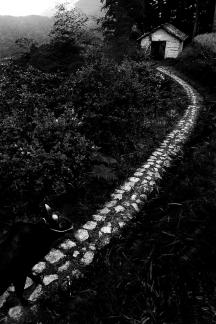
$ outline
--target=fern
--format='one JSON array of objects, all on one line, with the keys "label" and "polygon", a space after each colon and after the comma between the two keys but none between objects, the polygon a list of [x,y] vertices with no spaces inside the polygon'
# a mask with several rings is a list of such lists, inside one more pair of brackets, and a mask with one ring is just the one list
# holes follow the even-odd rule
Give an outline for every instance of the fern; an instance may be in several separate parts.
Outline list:
[{"label": "fern", "polygon": [[91,174],[92,177],[97,179],[100,180],[104,180],[108,182],[113,182],[117,180],[117,176],[115,174],[112,169],[102,164],[98,165],[96,165],[94,166],[92,171]]}]

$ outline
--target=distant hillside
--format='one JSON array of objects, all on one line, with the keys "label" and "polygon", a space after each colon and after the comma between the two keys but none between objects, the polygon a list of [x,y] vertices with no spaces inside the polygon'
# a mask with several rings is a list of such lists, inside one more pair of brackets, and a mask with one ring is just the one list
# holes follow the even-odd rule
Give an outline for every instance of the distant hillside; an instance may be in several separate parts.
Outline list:
[{"label": "distant hillside", "polygon": [[102,4],[100,0],[78,0],[75,5],[75,7],[85,13],[86,15],[91,16],[97,16],[97,17],[102,15],[101,8],[102,8]]},{"label": "distant hillside", "polygon": [[44,16],[31,15],[31,16],[16,17],[14,16],[0,16],[0,58],[13,55],[17,53],[17,48],[15,44],[16,39],[23,37],[34,38],[38,43],[42,43],[46,40],[52,24],[52,19]]}]

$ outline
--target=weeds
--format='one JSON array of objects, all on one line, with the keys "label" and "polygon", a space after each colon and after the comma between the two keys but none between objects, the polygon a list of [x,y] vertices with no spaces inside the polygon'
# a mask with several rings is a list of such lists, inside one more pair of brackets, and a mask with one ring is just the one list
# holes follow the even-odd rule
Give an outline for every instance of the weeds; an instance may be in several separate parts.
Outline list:
[{"label": "weeds", "polygon": [[[215,177],[216,145],[215,140],[216,134],[214,105],[203,110],[193,136],[185,148],[185,154],[181,161],[177,161],[161,183],[160,195],[152,197],[144,209],[137,217],[137,221],[124,231],[121,238],[117,239],[108,247],[98,254],[96,263],[89,269],[86,278],[73,285],[73,297],[60,299],[55,305],[55,315],[53,305],[50,311],[50,323],[64,324],[68,323],[97,324],[116,323],[144,324],[195,324],[216,323],[215,292],[216,277],[215,272],[216,268],[214,260],[216,255],[216,209],[215,196],[216,184]],[[88,293],[93,290],[93,294]]]}]

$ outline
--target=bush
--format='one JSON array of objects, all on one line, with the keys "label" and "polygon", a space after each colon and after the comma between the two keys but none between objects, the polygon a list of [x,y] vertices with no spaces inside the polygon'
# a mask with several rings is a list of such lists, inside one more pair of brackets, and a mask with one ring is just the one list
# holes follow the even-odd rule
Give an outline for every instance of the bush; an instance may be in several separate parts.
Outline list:
[{"label": "bush", "polygon": [[195,41],[205,48],[209,50],[214,53],[216,53],[216,33],[208,33],[206,34],[202,34],[195,37]]},{"label": "bush", "polygon": [[[92,154],[95,150],[91,142],[80,134],[80,123],[75,114],[72,106],[68,104],[64,105],[63,111],[57,118],[51,106],[58,104],[58,98],[56,90],[52,86],[59,83],[60,78],[55,75],[44,75],[40,72],[31,68],[22,72],[17,68],[7,67],[4,72],[5,83],[2,86],[2,94],[3,101],[2,118],[0,122],[0,174],[1,182],[0,186],[1,194],[1,204],[2,212],[6,215],[12,206],[14,214],[23,218],[26,214],[33,215],[37,214],[41,203],[48,197],[55,197],[66,192],[82,185],[84,181],[85,173],[90,169],[90,159]],[[16,85],[16,90],[12,95],[12,91]],[[53,95],[57,96],[53,99]]]},{"label": "bush", "polygon": [[0,76],[1,115],[0,130],[0,146],[1,208],[5,218],[13,208],[13,216],[18,216],[23,219],[25,215],[36,215],[45,199],[53,202],[54,207],[64,212],[79,224],[85,220],[107,200],[113,188],[125,180],[148,155],[172,127],[173,123],[185,107],[185,97],[168,81],[142,63],[138,63],[126,60],[120,66],[98,55],[91,57],[91,62],[69,77],[62,73],[43,73],[35,68],[15,65],[2,66]]},{"label": "bush", "polygon": [[191,44],[186,47],[183,52],[180,56],[176,61],[176,67],[200,84],[200,85],[207,86],[214,92],[216,88],[215,77],[216,79],[216,58],[214,50],[214,43],[210,44],[211,39],[215,39],[213,34],[206,34],[210,36],[202,35],[198,35]]},{"label": "bush", "polygon": [[134,149],[138,141],[147,133],[151,136],[151,132],[146,122],[150,119],[157,118],[165,113],[166,109],[166,102],[162,105],[160,92],[169,85],[164,81],[164,82],[144,64],[126,60],[122,64],[118,65],[113,62],[102,57],[95,62],[84,67],[76,73],[76,77],[71,77],[64,86],[68,89],[70,99],[79,118],[81,118],[83,123],[82,132],[98,146],[102,148],[103,153],[110,155],[120,155],[125,154]]}]

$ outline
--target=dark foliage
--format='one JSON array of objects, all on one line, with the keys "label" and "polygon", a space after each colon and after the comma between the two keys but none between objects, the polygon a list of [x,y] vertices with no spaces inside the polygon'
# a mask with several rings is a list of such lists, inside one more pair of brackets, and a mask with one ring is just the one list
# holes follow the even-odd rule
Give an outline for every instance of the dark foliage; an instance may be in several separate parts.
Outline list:
[{"label": "dark foliage", "polygon": [[81,51],[81,47],[73,42],[59,43],[56,42],[55,44],[45,44],[33,50],[23,58],[23,56],[19,62],[27,61],[28,63],[44,72],[59,72],[57,71],[66,72],[71,72],[76,70],[83,64],[83,60],[81,54],[80,56]]},{"label": "dark foliage", "polygon": [[46,74],[31,67],[20,67],[13,64],[1,67],[1,80],[0,84],[1,106],[0,138],[1,218],[3,222],[11,221],[16,217],[23,220],[37,216],[45,199],[51,200],[59,210],[63,210],[78,224],[86,219],[108,199],[111,190],[131,173],[141,161],[145,158],[171,127],[184,108],[184,101],[177,103],[181,92],[166,81],[155,75],[151,70],[143,65],[126,61],[120,66],[102,59],[94,64],[88,64],[75,74],[68,78],[63,74]]},{"label": "dark foliage", "polygon": [[4,218],[10,220],[14,214],[24,219],[27,213],[33,216],[38,214],[40,205],[48,195],[58,195],[63,193],[74,187],[79,186],[85,173],[89,169],[90,157],[94,150],[90,141],[86,140],[84,136],[80,134],[78,121],[71,106],[67,105],[60,114],[55,113],[54,107],[61,104],[61,97],[58,97],[57,89],[63,78],[59,75],[42,74],[41,72],[32,68],[23,69],[12,65],[7,67],[3,67],[1,73],[1,80],[2,114],[0,135],[1,193],[1,205]]},{"label": "dark foliage", "polygon": [[168,0],[163,1],[159,0],[125,0],[102,0],[105,10],[105,16],[102,20],[102,24],[104,32],[105,38],[112,50],[114,57],[121,58],[134,52],[135,41],[143,32],[150,31],[152,28],[168,22],[173,24],[181,30],[191,36],[195,36],[197,33],[210,32],[212,29],[213,21],[214,5],[213,1],[208,0],[206,1],[193,0],[185,1],[180,0],[176,1]]},{"label": "dark foliage", "polygon": [[[173,167],[161,183],[160,195],[153,196],[143,211],[137,216],[136,223],[125,230],[121,239],[117,239],[108,247],[99,253],[97,263],[88,270],[88,279],[82,280],[75,284],[68,293],[59,292],[61,298],[55,299],[55,309],[49,301],[46,306],[49,313],[41,314],[42,323],[92,323],[96,324],[103,323],[141,323],[158,324],[162,323],[199,324],[215,323],[215,257],[216,253],[215,244],[215,214],[216,210],[215,197],[215,159],[216,155],[215,146],[216,127],[215,122],[215,105],[206,106],[203,111],[193,137],[187,144],[184,155]],[[46,320],[42,322],[45,315]]]},{"label": "dark foliage", "polygon": [[[212,47],[204,45],[200,43],[196,41],[196,40],[186,47],[182,54],[176,62],[171,62],[174,63],[178,69],[182,70],[189,77],[196,80],[200,85],[208,87],[210,91],[215,92],[216,88],[216,61],[215,59],[216,55],[213,48],[213,41],[212,43]],[[213,33],[212,36],[213,38]]]}]

